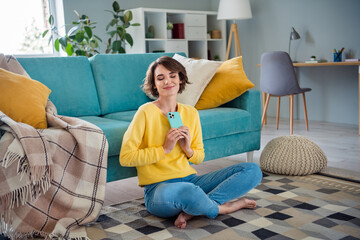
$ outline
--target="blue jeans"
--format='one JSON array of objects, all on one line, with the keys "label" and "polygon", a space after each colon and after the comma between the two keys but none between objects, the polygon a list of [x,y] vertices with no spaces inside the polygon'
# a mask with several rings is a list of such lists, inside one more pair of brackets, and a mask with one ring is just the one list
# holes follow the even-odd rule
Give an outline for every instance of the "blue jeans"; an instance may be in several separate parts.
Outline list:
[{"label": "blue jeans", "polygon": [[224,203],[244,195],[259,184],[262,179],[262,173],[259,166],[255,163],[250,162],[238,164],[199,176],[194,174],[183,178],[178,178],[148,185],[145,186],[145,206],[150,213],[159,217],[166,218],[176,216],[181,212],[196,216],[199,215],[204,215],[210,218],[215,218],[218,214],[219,210],[218,206]]}]

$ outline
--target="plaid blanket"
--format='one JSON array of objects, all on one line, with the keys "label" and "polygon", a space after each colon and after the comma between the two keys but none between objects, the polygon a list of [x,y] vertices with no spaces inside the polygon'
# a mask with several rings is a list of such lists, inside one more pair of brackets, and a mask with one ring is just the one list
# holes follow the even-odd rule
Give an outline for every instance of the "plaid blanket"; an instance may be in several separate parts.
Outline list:
[{"label": "plaid blanket", "polygon": [[76,239],[87,239],[85,228],[80,225],[96,220],[103,204],[105,195],[106,175],[108,144],[104,133],[96,126],[77,118],[58,116],[54,105],[49,100],[46,109],[46,113],[48,124],[48,129],[36,129],[26,124],[16,122],[0,111],[0,212],[1,222],[0,231],[13,238],[22,239],[29,237],[40,236],[45,238]]}]

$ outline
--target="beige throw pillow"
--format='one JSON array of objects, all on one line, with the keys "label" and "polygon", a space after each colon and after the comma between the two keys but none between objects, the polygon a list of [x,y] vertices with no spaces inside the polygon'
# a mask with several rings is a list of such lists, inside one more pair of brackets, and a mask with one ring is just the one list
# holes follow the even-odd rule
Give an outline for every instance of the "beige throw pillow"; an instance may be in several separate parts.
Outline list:
[{"label": "beige throw pillow", "polygon": [[185,68],[187,72],[188,79],[190,83],[186,86],[184,91],[180,94],[178,94],[177,100],[179,103],[186,104],[191,106],[195,106],[205,88],[211,80],[222,63],[223,62],[217,61],[213,61],[202,59],[198,60],[185,57],[178,54],[174,54],[173,58],[180,62]]}]

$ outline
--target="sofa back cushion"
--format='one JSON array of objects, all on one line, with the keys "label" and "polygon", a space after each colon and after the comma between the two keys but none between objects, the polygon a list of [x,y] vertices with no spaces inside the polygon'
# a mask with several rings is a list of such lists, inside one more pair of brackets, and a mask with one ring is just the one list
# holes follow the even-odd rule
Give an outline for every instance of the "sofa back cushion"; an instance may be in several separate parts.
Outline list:
[{"label": "sofa back cushion", "polygon": [[140,86],[143,84],[143,79],[145,78],[148,67],[153,61],[162,56],[173,56],[175,53],[142,53],[140,54],[99,54],[91,58],[90,61],[98,93],[102,116],[103,115],[116,112],[135,110],[140,106],[150,100],[142,90]]},{"label": "sofa back cushion", "polygon": [[51,89],[51,93],[49,97],[56,107],[59,115],[73,116],[74,117],[100,115],[100,107],[93,77],[89,61],[86,57],[33,57],[29,58],[19,58],[17,59],[30,76],[30,77],[39,81]]}]

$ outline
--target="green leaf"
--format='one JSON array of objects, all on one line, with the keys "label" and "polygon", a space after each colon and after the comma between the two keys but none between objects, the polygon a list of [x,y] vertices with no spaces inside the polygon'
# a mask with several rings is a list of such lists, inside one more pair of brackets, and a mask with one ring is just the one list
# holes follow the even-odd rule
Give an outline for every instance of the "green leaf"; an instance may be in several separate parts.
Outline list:
[{"label": "green leaf", "polygon": [[58,38],[57,38],[54,43],[54,47],[57,52],[59,52],[60,49],[59,48],[60,43]]},{"label": "green leaf", "polygon": [[75,10],[74,11],[78,18],[80,18],[80,17],[79,13]]},{"label": "green leaf", "polygon": [[54,19],[53,15],[51,15],[49,16],[49,20],[48,20],[50,25],[53,25],[54,23]]},{"label": "green leaf", "polygon": [[93,40],[90,40],[90,47],[93,49],[97,48],[98,46],[99,48],[99,44],[98,41],[94,40],[96,39],[91,39]]},{"label": "green leaf", "polygon": [[123,36],[126,32],[126,31],[123,26],[118,26],[117,28],[117,32],[119,36],[123,37]]},{"label": "green leaf", "polygon": [[124,15],[124,19],[126,22],[130,22],[133,18],[132,12],[129,10],[130,11],[126,11]]},{"label": "green leaf", "polygon": [[67,52],[68,56],[72,56],[73,54],[73,48],[71,44],[69,42],[66,47],[66,54]]},{"label": "green leaf", "polygon": [[48,45],[50,45],[51,41],[52,43],[53,35],[50,35],[49,42],[48,40]]},{"label": "green leaf", "polygon": [[75,40],[80,43],[84,40],[85,36],[84,37],[85,33],[82,31],[78,31],[80,32],[77,32],[75,36]]},{"label": "green leaf", "polygon": [[75,51],[75,55],[78,56],[86,56],[86,52],[83,50],[79,49]]},{"label": "green leaf", "polygon": [[117,24],[118,22],[118,20],[117,19],[113,19],[110,23],[111,26],[113,26]]},{"label": "green leaf", "polygon": [[114,52],[118,52],[121,47],[122,43],[121,41],[117,40],[118,41],[114,41],[112,45],[112,49]]},{"label": "green leaf", "polygon": [[93,36],[100,41],[101,43],[102,41],[102,39],[96,35]]},{"label": "green leaf", "polygon": [[121,48],[117,51],[120,53],[126,53],[125,49],[123,47],[119,47]]},{"label": "green leaf", "polygon": [[92,38],[92,29],[90,27],[86,26],[84,26],[85,31],[88,37],[91,38]]},{"label": "green leaf", "polygon": [[49,29],[45,30],[42,34],[42,38],[44,38],[49,31]]},{"label": "green leaf", "polygon": [[109,12],[112,14],[116,14],[112,11],[108,10],[104,10],[104,11]]},{"label": "green leaf", "polygon": [[58,39],[60,44],[65,48],[68,46],[66,45],[68,45],[66,36],[65,36],[63,37],[62,37]]},{"label": "green leaf", "polygon": [[116,2],[118,1],[114,1],[112,5],[114,11],[118,13],[119,11],[120,13],[120,7],[118,3]]},{"label": "green leaf", "polygon": [[131,26],[140,26],[140,23],[133,23],[135,24],[131,24]]},{"label": "green leaf", "polygon": [[128,42],[131,47],[133,46],[133,39],[130,34],[126,33],[125,34],[125,38],[127,42]]},{"label": "green leaf", "polygon": [[76,35],[74,33],[78,30],[80,26],[75,26],[73,27],[69,30],[69,31],[67,35],[70,36]]}]

